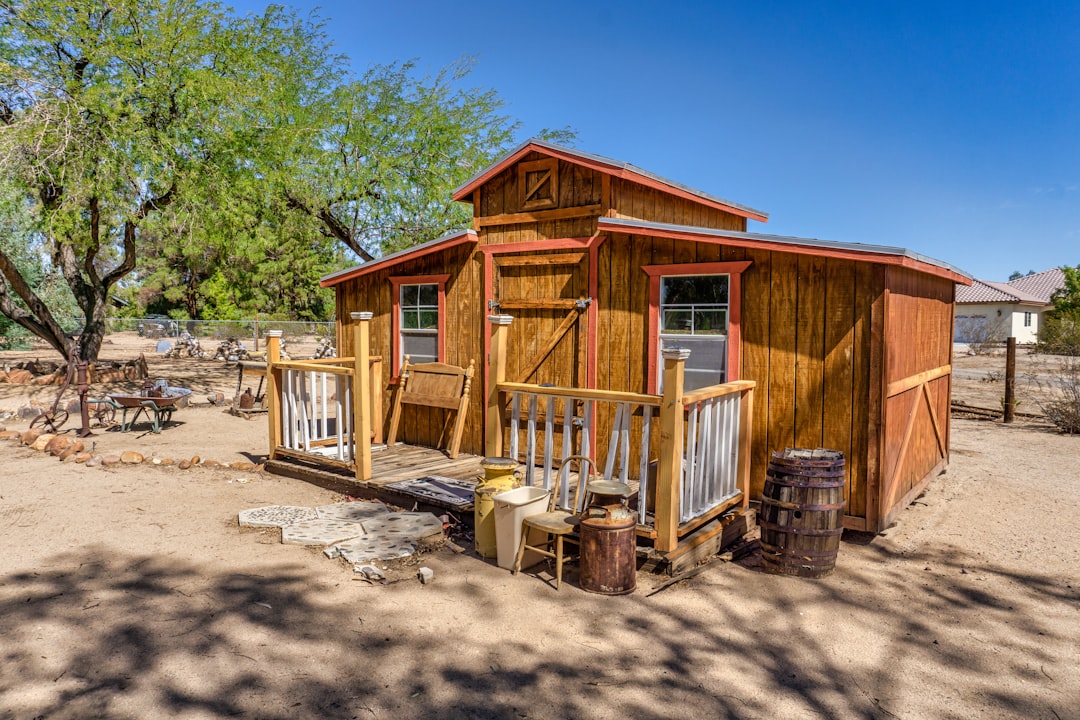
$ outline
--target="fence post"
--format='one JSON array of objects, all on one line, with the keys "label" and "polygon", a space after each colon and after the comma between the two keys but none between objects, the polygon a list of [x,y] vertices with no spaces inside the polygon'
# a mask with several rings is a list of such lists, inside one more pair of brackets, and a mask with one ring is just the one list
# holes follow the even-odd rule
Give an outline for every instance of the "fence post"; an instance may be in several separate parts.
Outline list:
[{"label": "fence post", "polygon": [[370,349],[370,322],[373,316],[372,312],[353,312],[349,314],[354,323],[354,370],[353,374],[354,390],[353,397],[354,437],[356,450],[355,465],[355,476],[358,481],[366,481],[372,478],[371,439],[372,418],[371,413]]},{"label": "fence post", "polygon": [[1016,339],[1013,335],[1007,338],[1007,346],[1004,395],[1003,422],[1008,423],[1014,422],[1015,412],[1015,380],[1016,358]]},{"label": "fence post", "polygon": [[281,331],[267,331],[267,342],[266,369],[265,367],[267,410],[269,429],[268,436],[270,440],[269,460],[276,459],[276,449],[281,445],[281,407],[275,374],[274,364],[280,361],[280,353]]},{"label": "fence post", "polygon": [[683,428],[683,395],[685,364],[691,350],[683,348],[663,349],[664,368],[663,373],[663,393],[660,410],[660,444],[655,507],[655,519],[656,537],[653,547],[662,552],[668,552],[677,548],[684,447]]},{"label": "fence post", "polygon": [[501,457],[503,450],[503,432],[505,424],[505,412],[498,388],[499,384],[505,381],[507,349],[509,329],[514,317],[508,315],[489,315],[488,320],[492,326],[492,336],[488,366],[486,409],[485,418],[485,454],[489,457]]}]

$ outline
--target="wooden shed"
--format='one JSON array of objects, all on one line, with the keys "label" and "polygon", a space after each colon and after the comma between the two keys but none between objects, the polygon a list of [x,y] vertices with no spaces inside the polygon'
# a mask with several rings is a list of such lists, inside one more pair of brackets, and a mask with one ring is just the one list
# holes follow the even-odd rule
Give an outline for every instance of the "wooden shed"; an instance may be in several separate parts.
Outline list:
[{"label": "wooden shed", "polygon": [[[485,414],[490,396],[492,317],[512,316],[505,341],[507,382],[654,395],[662,392],[663,349],[687,348],[686,390],[746,379],[754,382],[749,467],[751,497],[760,497],[770,452],[788,447],[825,447],[842,451],[847,459],[845,528],[879,532],[948,464],[954,284],[970,284],[969,276],[946,264],[900,248],[748,233],[747,220],[767,221],[766,213],[689,188],[619,161],[536,140],[527,142],[459,188],[453,198],[473,206],[473,228],[328,276],[321,283],[336,290],[339,347],[343,355],[352,354],[351,312],[371,312],[371,353],[382,358],[382,387],[393,387],[404,355],[464,366],[476,360],[479,391],[472,396],[462,450],[483,455],[486,438],[502,434]],[[403,418],[404,440],[429,445],[443,431],[443,416],[418,407]],[[597,437],[618,424],[606,415]],[[643,420],[637,410],[632,425],[640,433]],[[558,455],[558,438],[547,447]],[[657,444],[657,432],[644,445]]]}]

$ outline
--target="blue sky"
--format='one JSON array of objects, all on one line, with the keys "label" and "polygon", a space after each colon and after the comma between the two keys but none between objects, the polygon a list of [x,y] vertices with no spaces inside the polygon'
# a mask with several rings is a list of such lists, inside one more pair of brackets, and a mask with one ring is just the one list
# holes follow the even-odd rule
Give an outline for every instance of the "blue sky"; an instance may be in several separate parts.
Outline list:
[{"label": "blue sky", "polygon": [[[1011,272],[1080,264],[1080,3],[1072,2],[637,2],[370,2],[366,0],[285,1],[303,14],[318,6],[330,36],[359,73],[371,65],[413,59],[431,73],[465,55],[477,56],[470,84],[497,89],[528,136],[542,128],[574,127],[579,149],[615,158],[770,214],[769,223],[750,222],[750,231],[903,247],[950,263],[981,279],[1005,280]],[[264,1],[230,2],[240,13],[263,9]]]}]

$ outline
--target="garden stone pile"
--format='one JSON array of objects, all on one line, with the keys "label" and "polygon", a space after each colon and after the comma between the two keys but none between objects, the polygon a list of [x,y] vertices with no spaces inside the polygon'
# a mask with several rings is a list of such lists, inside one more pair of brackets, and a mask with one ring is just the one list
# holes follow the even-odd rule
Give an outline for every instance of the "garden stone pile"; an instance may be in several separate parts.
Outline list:
[{"label": "garden stone pile", "polygon": [[357,567],[373,561],[390,561],[408,557],[416,553],[418,541],[443,535],[443,522],[430,512],[393,512],[380,502],[350,501],[312,508],[299,506],[273,505],[241,511],[238,518],[240,527],[281,528],[281,543],[323,547],[323,553],[329,558],[342,558]]}]

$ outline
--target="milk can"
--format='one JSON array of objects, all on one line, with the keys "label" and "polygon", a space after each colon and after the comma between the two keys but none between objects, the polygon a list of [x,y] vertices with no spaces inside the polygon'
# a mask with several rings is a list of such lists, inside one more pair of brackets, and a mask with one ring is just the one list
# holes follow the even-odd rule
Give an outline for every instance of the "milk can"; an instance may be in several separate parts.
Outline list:
[{"label": "milk can", "polygon": [[590,504],[581,517],[579,528],[581,544],[580,575],[580,586],[585,591],[610,595],[633,593],[636,587],[636,518],[625,502],[626,485],[613,481],[595,481],[586,486],[590,499]]},{"label": "milk can", "polygon": [[474,496],[474,522],[475,548],[479,555],[486,558],[497,557],[497,538],[494,514],[494,495],[519,486],[521,474],[516,461],[508,458],[488,457],[481,462],[482,474],[478,476]]}]

